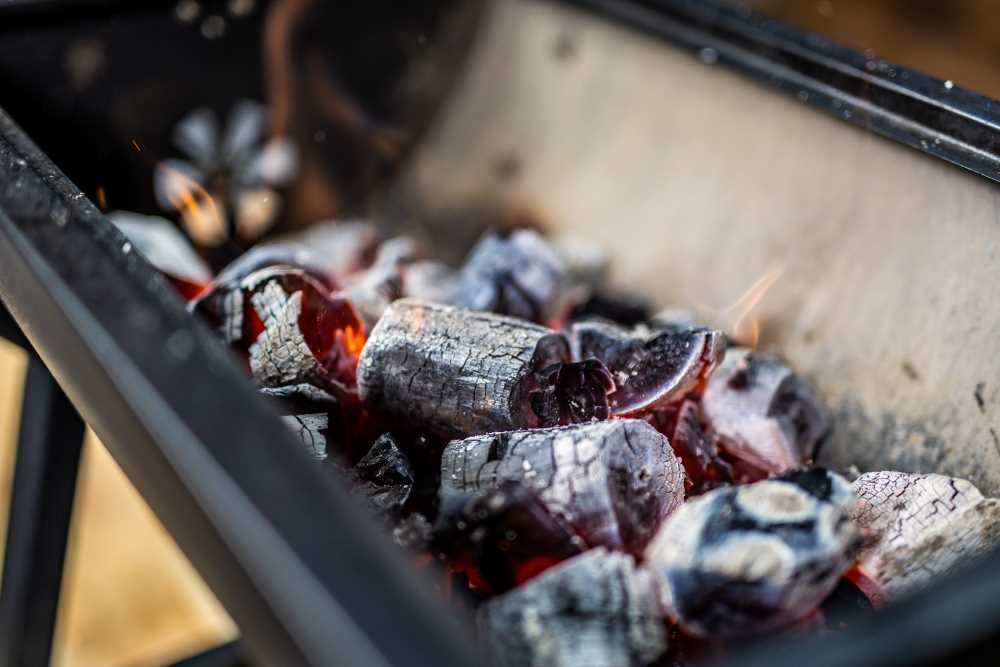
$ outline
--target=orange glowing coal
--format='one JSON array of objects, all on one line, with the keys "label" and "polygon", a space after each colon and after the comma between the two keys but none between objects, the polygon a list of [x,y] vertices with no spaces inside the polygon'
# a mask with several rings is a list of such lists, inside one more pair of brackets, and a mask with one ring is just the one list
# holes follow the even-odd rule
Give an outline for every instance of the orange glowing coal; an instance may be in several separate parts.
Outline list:
[{"label": "orange glowing coal", "polygon": [[366,342],[366,338],[362,330],[353,328],[355,327],[346,326],[343,332],[343,341],[344,347],[349,354],[354,357],[359,356]]}]

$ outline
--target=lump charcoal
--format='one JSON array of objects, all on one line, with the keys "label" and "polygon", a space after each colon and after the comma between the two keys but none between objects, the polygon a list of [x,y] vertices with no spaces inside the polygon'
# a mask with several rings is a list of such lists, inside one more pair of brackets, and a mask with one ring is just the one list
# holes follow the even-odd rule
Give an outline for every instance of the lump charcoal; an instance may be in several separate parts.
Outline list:
[{"label": "lump charcoal", "polygon": [[402,297],[446,304],[453,302],[457,278],[455,272],[447,266],[439,262],[425,260],[415,262],[407,266],[403,276]]},{"label": "lump charcoal", "polygon": [[653,426],[666,435],[675,453],[680,460],[686,473],[686,487],[690,495],[697,495],[716,487],[731,484],[735,481],[733,468],[722,456],[715,441],[705,430],[699,405],[695,400],[685,400],[679,405],[655,411],[647,417]]},{"label": "lump charcoal", "polygon": [[355,493],[364,497],[371,508],[379,515],[391,515],[400,513],[409,498],[414,486],[415,476],[409,461],[390,434],[383,434],[351,470],[350,475],[355,482]]},{"label": "lump charcoal", "polygon": [[483,237],[472,250],[460,271],[458,283],[454,297],[456,305],[475,310],[487,311],[548,325],[560,321],[564,315],[567,280],[566,270],[561,259],[538,233],[530,230],[517,230],[504,239],[492,233]]},{"label": "lump charcoal", "polygon": [[614,416],[632,415],[651,410],[656,406],[680,401],[702,386],[708,376],[722,358],[725,348],[725,338],[721,332],[703,328],[681,330],[669,329],[651,331],[643,327],[630,331],[612,324],[596,321],[574,323],[571,334],[574,358],[580,360],[594,358],[599,360],[610,370],[616,389],[607,397],[611,411]]},{"label": "lump charcoal", "polygon": [[451,494],[483,492],[509,481],[522,483],[536,491],[550,512],[562,520],[590,545],[598,545],[640,553],[664,518],[683,502],[684,473],[667,440],[647,423],[636,420],[613,420],[558,428],[495,433],[450,442],[442,455],[441,472],[442,504]]},{"label": "lump charcoal", "polygon": [[853,560],[858,544],[858,532],[848,518],[854,498],[849,484],[842,478],[821,468],[787,473],[776,478],[744,486],[715,489],[686,503],[665,521],[645,552],[645,561],[660,581],[664,603],[684,631],[700,637],[746,637],[785,627],[811,614],[830,593]]},{"label": "lump charcoal", "polygon": [[422,246],[410,237],[395,237],[382,243],[371,266],[366,269],[351,276],[348,280],[344,293],[358,309],[364,319],[368,329],[372,329],[391,302],[403,296],[404,269],[410,264],[423,258],[424,252]]},{"label": "lump charcoal", "polygon": [[935,474],[915,474],[885,471],[862,474],[852,485],[859,499],[851,518],[867,533],[866,543],[859,555],[860,569],[875,581],[890,599],[926,586],[939,576],[965,565],[988,552],[1000,541],[1000,500],[985,497],[968,481]]},{"label": "lump charcoal", "polygon": [[830,422],[824,406],[808,384],[775,357],[741,348],[731,348],[726,354],[722,364],[709,379],[702,400],[703,413],[717,440],[719,448],[732,457],[761,471],[761,476],[799,467],[812,461],[820,442],[829,431]]},{"label": "lump charcoal", "polygon": [[546,505],[531,487],[514,482],[503,482],[494,489],[472,497],[465,495],[452,496],[442,509],[434,530],[435,550],[447,558],[453,570],[464,572],[475,589],[481,594],[502,593],[521,584],[545,570],[582,552],[587,545],[562,520],[550,513]]},{"label": "lump charcoal", "polygon": [[223,340],[245,355],[252,375],[261,386],[272,387],[298,383],[311,383],[337,393],[344,387],[353,387],[357,360],[364,342],[364,326],[348,299],[330,295],[323,286],[301,270],[284,267],[269,267],[252,273],[235,285],[218,285],[191,304],[191,308],[218,330]]},{"label": "lump charcoal", "polygon": [[278,410],[285,422],[300,439],[306,451],[314,458],[320,461],[327,459],[340,425],[343,421],[340,405],[335,397],[316,387],[306,384],[301,384],[274,388],[264,388],[260,392],[270,398],[272,403]]},{"label": "lump charcoal", "polygon": [[652,313],[652,309],[648,300],[634,294],[603,289],[597,289],[585,300],[574,305],[568,318],[573,322],[595,319],[613,322],[621,326],[630,327],[644,323],[649,319]]},{"label": "lump charcoal", "polygon": [[214,281],[217,286],[236,289],[246,277],[257,271],[271,267],[283,267],[298,269],[321,284],[328,292],[337,286],[336,280],[325,271],[323,258],[308,247],[294,242],[286,241],[284,242],[274,242],[256,246],[245,252],[221,270]]},{"label": "lump charcoal", "polygon": [[547,570],[523,585],[482,605],[479,612],[479,623],[500,665],[522,667],[631,667],[649,664],[665,653],[667,648],[667,627],[658,604],[654,580],[647,571],[636,567],[630,556],[597,547]]},{"label": "lump charcoal", "polygon": [[314,255],[322,258],[322,268],[324,273],[332,278],[339,285],[345,284],[349,276],[368,267],[373,261],[381,237],[375,226],[370,222],[362,220],[334,220],[312,225],[292,235],[289,239],[310,249]]},{"label": "lump charcoal", "polygon": [[358,365],[358,389],[363,402],[398,427],[448,439],[483,433],[602,419],[608,417],[605,395],[608,381],[606,370],[599,366],[570,364],[568,344],[562,334],[511,318],[406,299],[394,302],[371,333]]}]

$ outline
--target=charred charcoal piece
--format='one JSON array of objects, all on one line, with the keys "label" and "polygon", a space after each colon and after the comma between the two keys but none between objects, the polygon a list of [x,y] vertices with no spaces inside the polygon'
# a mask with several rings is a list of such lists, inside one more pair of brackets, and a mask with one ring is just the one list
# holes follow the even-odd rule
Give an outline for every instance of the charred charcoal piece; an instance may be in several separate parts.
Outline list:
[{"label": "charred charcoal piece", "polygon": [[399,514],[407,501],[414,486],[415,476],[409,461],[390,434],[382,434],[368,452],[360,459],[350,473],[356,483],[355,492],[364,497],[371,508],[379,515]]},{"label": "charred charcoal piece", "polygon": [[330,291],[337,287],[337,282],[325,271],[323,259],[309,248],[294,242],[276,242],[256,246],[245,252],[219,272],[214,281],[216,285],[236,289],[242,281],[254,272],[271,267],[286,267],[300,270],[323,286],[326,291]]},{"label": "charred charcoal piece", "polygon": [[851,518],[867,533],[867,542],[859,556],[860,569],[879,585],[890,599],[926,586],[939,576],[967,564],[986,553],[1000,541],[1000,500],[985,497],[970,482],[935,474],[914,474],[898,472],[877,472],[862,474],[852,485],[859,499]]},{"label": "charred charcoal piece", "polygon": [[823,602],[820,608],[828,629],[843,629],[874,611],[872,603],[863,591],[845,577],[840,579],[836,586]]},{"label": "charred charcoal piece", "polygon": [[[585,422],[606,411],[606,404],[594,399],[599,390],[581,386],[581,394],[594,401],[592,414],[580,409],[574,395],[556,394],[556,403],[567,406],[557,414],[534,412],[535,396],[549,392],[551,380],[562,377],[550,367],[569,362],[569,346],[562,334],[511,318],[407,299],[394,302],[377,324],[364,348],[358,368],[358,384],[361,400],[400,428],[447,439],[482,433],[556,425],[562,413]],[[586,368],[575,376],[569,368],[569,378],[594,378]]]},{"label": "charred charcoal piece", "polygon": [[566,271],[560,258],[538,233],[528,230],[514,231],[506,240],[491,234],[481,239],[472,251],[461,270],[454,304],[470,309],[493,312],[547,325],[559,322],[564,317],[567,280]]},{"label": "charred charcoal piece", "polygon": [[649,331],[645,328],[629,331],[612,324],[594,321],[573,324],[571,337],[575,359],[599,359],[611,372],[616,388],[608,397],[612,414],[618,416],[638,414],[658,406],[682,400],[702,385],[710,372],[721,359],[725,348],[725,337],[718,331],[703,329]]},{"label": "charred charcoal piece", "polygon": [[399,546],[414,551],[424,551],[429,548],[432,537],[432,526],[424,515],[417,513],[412,513],[398,521],[392,531],[393,541]]},{"label": "charred charcoal piece", "polygon": [[391,302],[403,296],[403,272],[408,265],[422,258],[424,253],[422,247],[414,240],[408,237],[395,237],[384,242],[380,245],[373,264],[367,269],[351,276],[344,290],[345,295],[356,305],[369,329],[373,328]]},{"label": "charred charcoal piece", "polygon": [[287,424],[299,437],[307,452],[316,459],[321,461],[326,459],[331,448],[331,440],[339,432],[344,420],[339,403],[335,397],[320,389],[308,384],[300,384],[274,388],[264,388],[260,392],[270,398]]},{"label": "charred charcoal piece", "polygon": [[551,568],[519,587],[486,603],[480,608],[479,623],[501,665],[524,667],[579,667],[583,666],[628,667],[649,664],[667,651],[667,627],[658,605],[654,579],[645,570],[637,568],[630,556],[599,548],[593,549]]},{"label": "charred charcoal piece", "polygon": [[457,277],[454,271],[442,263],[424,260],[413,263],[407,266],[403,275],[402,296],[440,303],[449,303],[453,302],[457,281]]},{"label": "charred charcoal piece", "polygon": [[608,394],[615,389],[610,373],[600,361],[590,359],[582,362],[566,364],[559,363],[538,371],[541,387],[532,397],[532,411],[546,424],[570,424],[586,422],[591,419],[604,420],[611,416],[608,407]]},{"label": "charred charcoal piece", "polygon": [[794,473],[745,486],[716,489],[689,501],[666,520],[646,551],[646,561],[659,578],[664,592],[664,603],[683,630],[697,636],[746,637],[788,626],[814,612],[852,562],[858,544],[857,531],[847,517],[854,499],[849,484],[842,478],[819,468]]},{"label": "charred charcoal piece", "polygon": [[728,462],[722,458],[714,439],[707,434],[702,422],[700,408],[697,402],[685,399],[680,405],[656,412],[651,417],[651,422],[661,433],[665,433],[674,451],[682,462],[687,476],[686,487],[691,495],[697,495],[716,487],[734,483],[734,471]]},{"label": "charred charcoal piece", "polygon": [[587,299],[574,305],[569,317],[570,321],[583,321],[593,319],[603,320],[613,322],[621,326],[632,327],[646,322],[650,317],[652,309],[648,300],[633,294],[621,292],[613,292],[605,290],[596,290]]},{"label": "charred charcoal piece", "polygon": [[224,341],[246,355],[252,375],[261,386],[279,386],[298,383],[311,383],[340,395],[344,387],[353,387],[357,360],[364,342],[364,327],[348,299],[329,295],[324,287],[301,270],[284,267],[270,267],[250,274],[236,285],[218,285],[193,303],[191,309],[206,318],[219,332]]},{"label": "charred charcoal piece", "polygon": [[292,238],[297,243],[310,249],[315,256],[321,257],[323,261],[322,268],[324,273],[329,276],[339,285],[345,284],[349,276],[362,270],[372,263],[381,237],[374,225],[368,221],[358,220],[334,220],[313,225],[296,233]]},{"label": "charred charcoal piece", "polygon": [[441,457],[442,503],[452,493],[473,493],[493,488],[506,481],[520,482],[535,490],[550,512],[562,520],[590,545],[598,545],[640,553],[664,518],[683,502],[684,471],[666,439],[646,422],[635,420],[615,420],[557,428],[497,433],[450,442]]},{"label": "charred charcoal piece", "polygon": [[108,215],[109,220],[128,238],[130,244],[136,249],[159,271],[169,280],[185,299],[190,299],[207,289],[212,280],[209,267],[195,251],[190,242],[174,224],[162,218],[123,211],[115,211]]},{"label": "charred charcoal piece", "polygon": [[445,555],[454,570],[465,572],[475,589],[482,594],[497,594],[518,586],[543,571],[582,552],[586,545],[562,520],[550,513],[546,505],[531,487],[513,482],[503,482],[497,488],[477,496],[453,496],[447,507],[443,508],[434,532],[436,549]]},{"label": "charred charcoal piece", "polygon": [[775,357],[741,348],[733,348],[726,352],[724,361],[709,380],[702,399],[703,414],[714,433],[720,448],[734,458],[760,470],[763,474],[776,473],[804,465],[813,459],[819,443],[829,431],[830,423],[825,408],[809,386]]}]

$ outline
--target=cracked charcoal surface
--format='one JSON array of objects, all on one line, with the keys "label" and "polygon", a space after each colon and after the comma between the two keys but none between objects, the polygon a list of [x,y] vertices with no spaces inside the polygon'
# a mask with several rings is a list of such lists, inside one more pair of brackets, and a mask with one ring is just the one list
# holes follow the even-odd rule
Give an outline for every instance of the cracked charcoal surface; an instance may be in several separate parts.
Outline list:
[{"label": "cracked charcoal surface", "polygon": [[862,570],[879,584],[890,598],[925,587],[941,575],[968,564],[988,551],[1000,541],[1000,500],[985,498],[970,482],[935,474],[915,474],[886,471],[862,474],[852,485],[859,499],[851,518],[868,533],[866,545],[858,556]]},{"label": "cracked charcoal surface", "polygon": [[649,573],[635,567],[631,556],[598,548],[577,556],[546,571],[516,589],[486,603],[480,608],[479,622],[501,665],[515,667],[628,667],[646,665],[666,652],[667,644],[666,626],[656,598],[655,583]]},{"label": "cracked charcoal surface", "polygon": [[325,287],[300,270],[286,267],[269,267],[250,274],[236,286],[218,285],[203,297],[193,302],[192,309],[213,324],[226,342],[246,354],[250,371],[259,385],[271,387],[306,382],[341,392],[354,385],[354,368],[363,333],[363,326],[349,301],[329,295]]},{"label": "cracked charcoal surface", "polygon": [[676,402],[686,397],[701,385],[722,358],[725,348],[725,339],[721,332],[702,328],[681,330],[677,329],[648,330],[645,326],[632,331],[604,322],[589,321],[573,324],[571,336],[574,358],[579,360],[593,358],[600,360],[610,371],[616,387],[607,399],[613,415],[619,416],[636,414],[666,403]]},{"label": "cracked charcoal surface", "polygon": [[634,420],[615,420],[567,427],[490,434],[449,443],[442,456],[441,473],[442,504],[452,493],[474,493],[491,489],[505,481],[520,482],[534,489],[551,512],[569,525],[589,544],[640,553],[663,519],[683,502],[684,471],[665,438],[645,422]]},{"label": "cracked charcoal surface", "polygon": [[493,312],[543,324],[551,324],[563,317],[566,306],[567,273],[562,261],[546,240],[536,232],[529,230],[518,230],[505,239],[491,234],[482,238],[471,252],[461,270],[454,298],[454,304],[470,309]]},{"label": "cracked charcoal surface", "polygon": [[558,563],[581,553],[587,546],[565,522],[550,512],[537,493],[529,486],[513,482],[503,482],[497,488],[475,496],[453,496],[443,508],[435,528],[435,551],[446,556],[453,570],[465,572],[480,594],[493,594],[505,592]]},{"label": "cracked charcoal surface", "polygon": [[739,348],[732,348],[726,352],[723,362],[709,379],[702,400],[703,415],[714,432],[719,448],[731,456],[765,473],[777,473],[804,465],[812,460],[821,441],[829,431],[830,421],[825,408],[809,386],[775,357]]},{"label": "cracked charcoal surface", "polygon": [[372,332],[362,353],[358,368],[358,389],[364,402],[399,428],[420,431],[447,439],[482,433],[548,425],[532,409],[531,395],[545,388],[538,384],[537,371],[569,360],[568,344],[561,335],[545,328],[495,314],[476,312],[403,298],[392,304]]},{"label": "cracked charcoal surface", "polygon": [[843,478],[821,469],[811,469],[744,486],[716,489],[689,501],[667,519],[647,549],[646,561],[658,578],[664,592],[664,603],[685,631],[701,637],[747,637],[789,625],[813,612],[834,588],[843,572],[851,565],[858,543],[857,530],[847,518],[854,500],[850,486]]},{"label": "cracked charcoal surface", "polygon": [[344,420],[339,403],[335,397],[313,385],[305,384],[299,384],[270,388],[262,388],[261,393],[269,398],[291,430],[297,435],[308,453],[316,459],[321,461],[327,459],[329,453],[338,443],[334,442]]}]

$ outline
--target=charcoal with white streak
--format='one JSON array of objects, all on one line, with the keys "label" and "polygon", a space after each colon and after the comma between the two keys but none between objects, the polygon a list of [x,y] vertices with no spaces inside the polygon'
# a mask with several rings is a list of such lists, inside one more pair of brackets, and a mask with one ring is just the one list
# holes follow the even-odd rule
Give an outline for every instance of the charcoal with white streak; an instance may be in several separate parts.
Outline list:
[{"label": "charcoal with white streak", "polygon": [[208,320],[219,332],[223,340],[245,355],[252,375],[261,386],[272,387],[305,382],[315,384],[336,394],[354,385],[356,362],[364,341],[364,326],[348,299],[330,295],[323,285],[301,270],[278,266],[255,271],[234,285],[218,285],[191,304],[191,309]]},{"label": "charcoal with white streak", "polygon": [[542,324],[550,324],[561,319],[565,315],[568,281],[566,267],[547,241],[536,232],[529,230],[517,230],[505,238],[491,234],[482,238],[473,249],[460,271],[458,286],[454,296],[454,304],[470,309],[488,311],[520,318]]},{"label": "charcoal with white streak", "polygon": [[335,397],[312,385],[305,384],[261,389],[261,393],[268,397],[281,414],[284,421],[299,438],[308,453],[318,460],[324,460],[328,457],[330,440],[338,430],[343,418],[340,405]]},{"label": "charcoal with white streak", "polygon": [[570,363],[568,343],[560,333],[513,318],[405,299],[393,303],[372,331],[362,353],[357,371],[359,394],[366,405],[398,427],[447,439],[482,433],[582,422],[608,417],[606,396],[610,379],[602,365]]},{"label": "charcoal with white streak", "polygon": [[566,561],[542,573],[521,586],[484,604],[479,610],[479,623],[500,665],[515,667],[627,667],[647,665],[665,653],[667,648],[667,627],[658,603],[654,579],[644,570],[636,567],[630,556],[597,548]]},{"label": "charcoal with white streak", "polygon": [[657,406],[680,401],[699,388],[722,358],[725,348],[725,338],[721,332],[703,328],[650,330],[644,327],[628,330],[613,324],[597,321],[586,321],[573,324],[571,335],[574,358],[580,360],[594,358],[599,360],[610,370],[616,389],[607,397],[613,416],[631,415],[651,410]]},{"label": "charcoal with white streak", "polygon": [[534,489],[551,512],[567,524],[590,545],[600,545],[639,554],[663,520],[683,502],[685,472],[666,439],[646,422],[635,420],[613,420],[556,428],[495,433],[450,442],[442,455],[441,474],[442,504],[453,493],[474,493],[494,488],[505,481],[519,482]]},{"label": "charcoal with white streak", "polygon": [[702,400],[703,413],[717,440],[718,447],[734,458],[758,470],[761,477],[799,467],[813,461],[818,445],[829,431],[830,423],[826,410],[809,385],[775,357],[741,348],[732,348],[726,352],[723,362],[709,379]]},{"label": "charcoal with white streak", "polygon": [[985,497],[968,481],[935,474],[917,474],[884,471],[862,474],[852,485],[859,500],[851,517],[867,534],[866,544],[859,555],[859,564],[863,572],[872,578],[890,598],[925,587],[941,575],[968,564],[986,553],[1000,541],[1000,500]]},{"label": "charcoal with white streak", "polygon": [[836,585],[843,572],[852,564],[858,544],[858,533],[848,516],[854,501],[850,486],[844,479],[821,468],[790,472],[776,478],[744,486],[715,489],[688,502],[666,520],[646,550],[645,561],[657,576],[662,587],[664,604],[683,630],[696,636],[725,638],[752,636],[787,626],[813,612]]},{"label": "charcoal with white streak", "polygon": [[563,520],[551,513],[536,491],[529,486],[513,482],[503,482],[493,489],[477,496],[451,495],[442,505],[434,531],[434,550],[446,557],[452,570],[464,572],[479,594],[501,593],[521,584],[545,570],[584,551],[587,545]]}]

